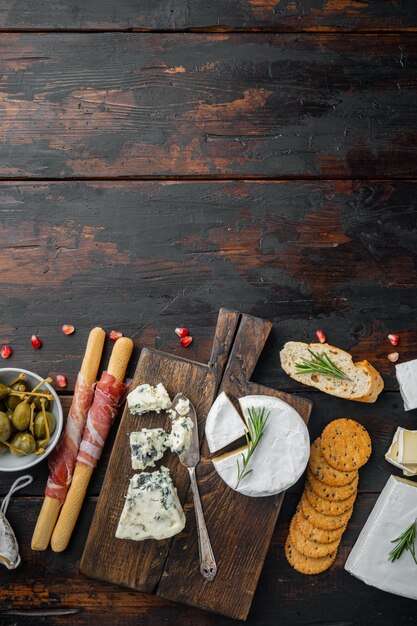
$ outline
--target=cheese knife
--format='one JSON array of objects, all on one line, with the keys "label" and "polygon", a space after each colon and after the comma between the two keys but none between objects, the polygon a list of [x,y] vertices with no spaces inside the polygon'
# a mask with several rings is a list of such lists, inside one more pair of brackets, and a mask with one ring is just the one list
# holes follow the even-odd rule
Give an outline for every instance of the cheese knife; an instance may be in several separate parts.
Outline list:
[{"label": "cheese knife", "polygon": [[[183,452],[178,455],[180,463],[187,468],[189,472],[195,512],[198,538],[200,562],[200,571],[203,577],[208,581],[213,581],[217,573],[217,568],[210,541],[205,521],[199,493],[195,470],[200,460],[200,452],[197,420],[195,408],[189,400],[189,412],[184,416],[177,413],[178,417],[190,418],[193,422],[190,446]],[[175,396],[172,405],[172,409],[176,412],[175,408],[180,400],[188,400],[185,395],[180,393]]]}]

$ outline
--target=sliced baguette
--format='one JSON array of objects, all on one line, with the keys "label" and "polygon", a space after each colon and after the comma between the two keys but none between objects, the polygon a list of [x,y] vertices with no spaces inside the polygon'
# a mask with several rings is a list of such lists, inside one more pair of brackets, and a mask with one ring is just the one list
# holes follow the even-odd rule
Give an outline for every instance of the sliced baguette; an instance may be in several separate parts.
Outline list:
[{"label": "sliced baguette", "polygon": [[[382,378],[376,369],[366,360],[354,364],[350,354],[329,344],[308,344],[290,341],[286,343],[280,353],[281,364],[285,372],[294,379],[306,385],[317,388],[326,393],[346,399],[369,403],[375,402],[384,385]],[[306,373],[297,373],[296,364],[301,363],[303,358],[311,360],[311,355],[307,349],[320,353],[326,352],[330,358],[351,380],[340,379],[322,374]]]}]

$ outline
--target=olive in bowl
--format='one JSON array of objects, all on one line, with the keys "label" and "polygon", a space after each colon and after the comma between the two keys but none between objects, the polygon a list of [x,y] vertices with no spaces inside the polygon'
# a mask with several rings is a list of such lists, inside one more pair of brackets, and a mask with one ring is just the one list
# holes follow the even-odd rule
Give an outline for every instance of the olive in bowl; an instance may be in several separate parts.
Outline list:
[{"label": "olive in bowl", "polygon": [[56,445],[61,435],[63,424],[63,416],[62,407],[58,396],[49,383],[35,373],[19,368],[0,368],[0,471],[9,472],[25,470],[39,463],[46,458]]}]

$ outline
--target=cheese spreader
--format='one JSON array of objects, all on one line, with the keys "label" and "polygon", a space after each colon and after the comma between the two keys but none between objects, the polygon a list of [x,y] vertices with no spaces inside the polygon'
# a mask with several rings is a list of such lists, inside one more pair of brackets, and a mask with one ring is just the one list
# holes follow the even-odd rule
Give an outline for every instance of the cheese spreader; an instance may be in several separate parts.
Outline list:
[{"label": "cheese spreader", "polygon": [[179,460],[182,465],[188,469],[190,477],[196,520],[199,547],[200,565],[200,571],[203,577],[208,581],[213,581],[217,573],[217,567],[213,553],[203,513],[196,477],[196,467],[200,461],[200,451],[197,420],[195,408],[186,396],[179,392],[173,399],[171,410],[175,412],[179,401],[181,400],[189,402],[189,412],[184,416],[177,413],[177,417],[186,417],[192,420],[193,424],[191,442],[188,448],[183,452],[179,454]]}]

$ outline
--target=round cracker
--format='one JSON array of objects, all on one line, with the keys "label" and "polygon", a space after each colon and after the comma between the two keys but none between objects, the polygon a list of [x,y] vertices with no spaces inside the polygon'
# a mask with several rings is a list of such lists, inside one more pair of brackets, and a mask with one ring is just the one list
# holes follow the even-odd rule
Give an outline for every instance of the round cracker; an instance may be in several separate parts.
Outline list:
[{"label": "round cracker", "polygon": [[297,522],[299,513],[297,513],[292,519],[290,524],[289,533],[292,544],[299,552],[305,556],[316,558],[320,558],[332,555],[338,548],[340,541],[340,537],[331,543],[320,543],[307,538],[304,535],[299,528]]},{"label": "round cracker", "polygon": [[311,487],[316,494],[325,499],[332,501],[337,501],[344,500],[356,494],[357,490],[359,477],[357,472],[356,476],[351,483],[340,487],[329,486],[321,482],[312,474],[310,469],[307,470],[307,479]]},{"label": "round cracker", "polygon": [[317,511],[326,515],[339,515],[345,513],[352,508],[356,497],[356,493],[352,496],[344,500],[338,501],[330,501],[320,497],[313,490],[307,481],[305,485],[305,494],[312,507],[317,510]]},{"label": "round cracker", "polygon": [[[296,515],[297,521],[297,526],[300,531],[306,538],[319,543],[329,544],[341,538],[342,534],[343,534],[347,524],[342,525],[340,528],[326,530],[315,526],[310,519],[306,517],[301,506],[298,506]],[[313,509],[314,513],[319,514]]]},{"label": "round cracker", "polygon": [[342,418],[330,422],[325,428],[321,436],[321,452],[326,461],[333,467],[341,471],[348,471],[357,470],[367,462],[372,452],[372,444],[369,434],[363,425],[351,419]]},{"label": "round cracker", "polygon": [[314,476],[323,483],[332,486],[343,486],[351,482],[357,474],[357,471],[347,472],[340,471],[329,465],[322,455],[321,450],[320,437],[318,437],[311,446],[309,464],[309,468]]},{"label": "round cracker", "polygon": [[306,557],[297,550],[292,543],[289,534],[285,544],[285,554],[288,562],[294,569],[303,574],[312,575],[322,573],[330,567],[336,558],[336,551],[330,556],[319,558]]},{"label": "round cracker", "polygon": [[309,521],[316,527],[320,529],[332,531],[346,526],[352,514],[353,510],[352,508],[345,513],[337,515],[327,515],[319,512],[312,507],[305,493],[304,492],[299,505],[305,518]]}]

